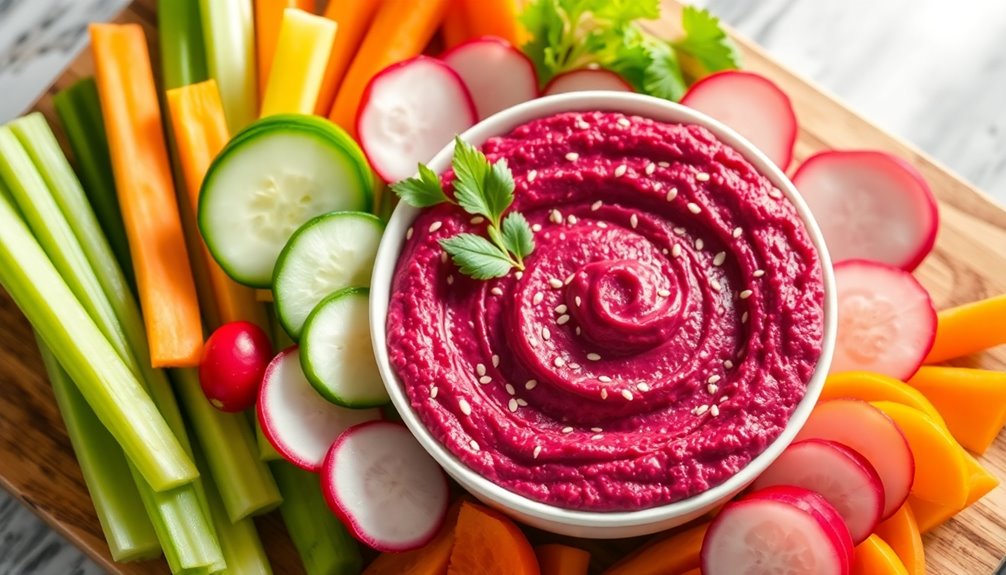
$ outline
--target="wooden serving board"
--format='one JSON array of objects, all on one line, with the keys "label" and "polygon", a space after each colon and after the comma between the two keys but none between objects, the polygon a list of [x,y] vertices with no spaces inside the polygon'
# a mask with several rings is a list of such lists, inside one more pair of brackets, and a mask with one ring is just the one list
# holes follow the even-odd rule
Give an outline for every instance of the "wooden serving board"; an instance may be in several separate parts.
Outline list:
[{"label": "wooden serving board", "polygon": [[[822,149],[868,148],[889,151],[910,161],[923,172],[940,201],[941,226],[935,250],[916,272],[940,308],[1006,292],[1006,212],[991,199],[908,144],[888,135],[807,81],[780,66],[750,42],[738,37],[746,68],[772,78],[791,96],[801,125],[795,163]],[[0,292],[0,415],[0,484],[105,568],[115,574],[168,573],[163,561],[119,566],[112,562],[67,438],[26,321],[5,293]],[[975,575],[991,573],[1006,553],[1006,490],[998,488],[977,504],[925,537],[929,573]],[[300,562],[277,517],[273,515],[261,519],[262,536],[277,573],[301,573]],[[35,106],[53,121],[51,94],[94,72],[90,57],[85,51]],[[137,0],[118,20],[139,23],[145,27],[156,61],[155,0]],[[981,461],[997,476],[1006,480],[1006,437],[1001,435]],[[676,34],[680,6],[675,0],[665,0],[664,18],[652,26],[653,31],[669,37]],[[1006,347],[964,360],[959,365],[1006,370]],[[635,541],[608,545],[590,545],[611,560]]]}]

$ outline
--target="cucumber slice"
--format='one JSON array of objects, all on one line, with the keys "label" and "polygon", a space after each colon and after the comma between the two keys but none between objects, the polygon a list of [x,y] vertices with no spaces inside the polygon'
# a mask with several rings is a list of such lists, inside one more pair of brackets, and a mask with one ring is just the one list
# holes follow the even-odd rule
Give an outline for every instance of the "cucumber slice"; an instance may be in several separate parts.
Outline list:
[{"label": "cucumber slice", "polygon": [[353,287],[341,290],[329,296],[319,303],[307,318],[302,331],[300,360],[306,377],[320,394],[336,404],[352,408],[367,408],[380,406],[388,403],[390,399],[377,367],[372,348],[369,324],[369,289]]},{"label": "cucumber slice", "polygon": [[325,119],[313,116],[288,114],[271,116],[256,122],[238,134],[228,143],[210,166],[201,189],[199,207],[199,227],[211,254],[232,279],[247,286],[269,288],[277,258],[295,230],[315,216],[337,210],[369,210],[372,202],[373,176],[360,148],[344,131]]},{"label": "cucumber slice", "polygon": [[273,290],[277,315],[281,325],[294,341],[299,341],[304,323],[308,316],[322,300],[336,291],[349,287],[369,287],[375,257],[385,225],[377,216],[359,212],[333,212],[312,219],[295,232],[280,255],[275,268]]}]

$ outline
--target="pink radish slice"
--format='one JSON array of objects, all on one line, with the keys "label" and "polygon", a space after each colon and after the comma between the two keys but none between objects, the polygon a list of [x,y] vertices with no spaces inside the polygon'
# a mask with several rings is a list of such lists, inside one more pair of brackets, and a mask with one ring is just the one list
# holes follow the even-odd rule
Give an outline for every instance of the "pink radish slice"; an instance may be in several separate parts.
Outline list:
[{"label": "pink radish slice", "polygon": [[579,69],[557,75],[547,84],[543,91],[543,95],[547,96],[573,92],[598,90],[607,91],[634,92],[632,86],[616,73],[605,69]]},{"label": "pink radish slice", "polygon": [[796,441],[811,439],[822,439],[839,443],[857,452],[871,464],[878,474],[884,490],[884,504],[881,518],[885,519],[893,514],[906,500],[914,480],[915,462],[909,444],[901,431],[891,418],[875,407],[864,401],[852,399],[834,399],[818,404],[797,436]]},{"label": "pink radish slice", "polygon": [[493,36],[488,36],[466,42],[444,53],[441,57],[462,79],[473,98],[479,120],[483,119],[504,109],[538,97],[538,82],[533,63],[521,52],[504,39]]},{"label": "pink radish slice", "polygon": [[381,552],[402,552],[422,546],[436,534],[444,520],[449,502],[448,483],[443,471],[419,444],[403,424],[384,421],[356,425],[343,433],[331,447],[321,473],[323,491],[328,504],[358,540]]},{"label": "pink radish slice", "polygon": [[874,260],[910,271],[916,268],[934,246],[939,221],[937,203],[928,185],[916,168],[898,157],[878,151],[830,151],[820,153],[806,160],[794,174],[793,181],[815,216],[823,234],[833,262],[854,259]]},{"label": "pink radish slice", "polygon": [[796,575],[848,575],[853,555],[853,543],[841,516],[818,494],[802,488],[786,486],[774,486],[753,493],[740,500],[727,504],[712,522],[704,538],[701,550],[702,575],[736,575],[742,573],[784,573]]},{"label": "pink radish slice", "polygon": [[851,260],[835,265],[838,329],[834,357],[831,367],[833,373],[845,371],[868,371],[882,374],[905,381],[915,373],[932,347],[936,332],[937,316],[929,294],[910,273],[884,264],[858,260]]},{"label": "pink radish slice", "polygon": [[776,165],[785,170],[791,161],[797,134],[797,119],[789,98],[779,87],[765,77],[750,72],[734,71],[725,71],[710,75],[691,86],[682,99],[681,103],[717,119],[736,131],[767,155]]},{"label": "pink radish slice", "polygon": [[343,431],[354,425],[380,418],[380,411],[376,409],[349,409],[330,403],[320,395],[304,376],[301,366],[298,347],[294,346],[285,350],[275,357],[266,369],[257,403],[257,415],[265,437],[285,459],[303,469],[316,472],[320,469],[330,447]]},{"label": "pink radish slice", "polygon": [[884,508],[884,491],[880,478],[873,466],[861,455],[848,447],[832,441],[817,439],[810,439],[791,444],[751,485],[755,490],[777,485],[787,485],[805,488],[820,494],[839,512],[850,532],[854,545],[858,545],[872,533],[879,522]]},{"label": "pink radish slice", "polygon": [[474,103],[460,76],[446,64],[440,60],[424,56],[414,58],[388,67],[372,78],[365,91],[357,118],[357,131],[362,148],[375,171],[388,183],[415,175],[418,163],[426,163],[457,135],[473,125],[477,119]]}]

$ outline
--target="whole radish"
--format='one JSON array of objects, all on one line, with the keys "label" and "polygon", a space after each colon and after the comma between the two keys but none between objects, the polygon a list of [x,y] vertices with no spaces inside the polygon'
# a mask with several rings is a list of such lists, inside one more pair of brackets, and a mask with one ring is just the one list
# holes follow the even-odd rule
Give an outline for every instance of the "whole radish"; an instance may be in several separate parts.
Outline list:
[{"label": "whole radish", "polygon": [[205,343],[199,369],[200,382],[203,392],[212,405],[221,411],[232,412],[242,411],[254,406],[265,370],[272,357],[271,344],[267,335],[260,327],[249,322],[239,321],[225,324],[218,328]]}]

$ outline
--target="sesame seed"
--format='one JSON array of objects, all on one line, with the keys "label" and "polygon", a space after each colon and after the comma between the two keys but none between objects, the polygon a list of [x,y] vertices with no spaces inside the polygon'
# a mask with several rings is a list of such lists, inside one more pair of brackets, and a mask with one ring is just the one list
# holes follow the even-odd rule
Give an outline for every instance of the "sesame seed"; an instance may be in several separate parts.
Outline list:
[{"label": "sesame seed", "polygon": [[681,253],[682,253],[682,249],[680,244],[675,244],[672,248],[671,253],[672,257],[676,257],[674,258],[680,257]]},{"label": "sesame seed", "polygon": [[554,289],[558,289],[562,287],[563,285],[562,281],[556,278],[550,278],[548,281],[549,285]]},{"label": "sesame seed", "polygon": [[541,231],[542,227],[541,224],[536,223],[531,226],[532,231],[536,233]]},{"label": "sesame seed", "polygon": [[533,297],[531,302],[535,305],[539,304],[543,301],[544,295],[542,292],[536,292]]},{"label": "sesame seed", "polygon": [[492,381],[492,377],[487,375],[483,376],[478,380],[480,384],[485,385],[491,382]]},{"label": "sesame seed", "polygon": [[590,125],[586,122],[582,120],[578,120],[576,127],[582,130],[590,129]]},{"label": "sesame seed", "polygon": [[670,163],[665,161],[660,161],[659,163],[658,161],[658,166],[665,168],[670,167]]},{"label": "sesame seed", "polygon": [[717,402],[721,404],[728,400],[728,396],[722,396]]},{"label": "sesame seed", "polygon": [[478,363],[476,366],[476,371],[479,376],[483,376],[486,375],[486,366],[482,363]]},{"label": "sesame seed", "polygon": [[707,383],[714,384],[720,381],[721,380],[721,376],[720,375],[716,375],[714,374],[707,379]]},{"label": "sesame seed", "polygon": [[665,197],[666,201],[670,202],[674,200],[677,196],[678,194],[678,190],[676,187],[672,187],[667,193]]},{"label": "sesame seed", "polygon": [[561,214],[558,210],[554,209],[550,212],[549,220],[553,223],[558,224],[562,223],[563,218]]},{"label": "sesame seed", "polygon": [[516,391],[513,385],[509,383],[508,383],[504,386],[507,393],[512,396],[515,395]]},{"label": "sesame seed", "polygon": [[519,271],[515,272],[515,278],[518,280],[522,279],[523,275],[523,271],[517,270]]},{"label": "sesame seed", "polygon": [[470,224],[477,225],[483,223],[486,219],[482,216],[476,216],[470,219]]},{"label": "sesame seed", "polygon": [[599,222],[596,224],[598,228],[604,229],[608,227],[607,223],[603,222]]},{"label": "sesame seed", "polygon": [[704,404],[703,404],[694,409],[693,412],[696,415],[701,415],[708,411],[709,407],[708,405]]},{"label": "sesame seed", "polygon": [[719,281],[714,278],[710,280],[710,286],[714,291],[719,292],[722,290],[722,286]]},{"label": "sesame seed", "polygon": [[550,339],[551,335],[550,331],[548,327],[542,327],[541,331],[542,339],[547,341]]},{"label": "sesame seed", "polygon": [[499,287],[495,287],[490,290],[491,295],[502,296],[503,294],[503,290]]},{"label": "sesame seed", "polygon": [[472,410],[470,405],[468,401],[463,398],[459,399],[458,406],[463,415],[467,416],[471,414]]},{"label": "sesame seed", "polygon": [[568,309],[567,305],[565,304],[560,304],[554,308],[555,313],[562,314],[566,313]]},{"label": "sesame seed", "polygon": [[630,223],[631,227],[635,229],[638,225],[638,217],[635,213],[630,216]]},{"label": "sesame seed", "polygon": [[714,255],[713,264],[715,266],[719,266],[723,264],[726,258],[726,253],[722,251]]},{"label": "sesame seed", "polygon": [[596,211],[600,209],[604,203],[600,200],[596,200],[591,206],[591,211]]},{"label": "sesame seed", "polygon": [[629,120],[623,117],[617,120],[617,124],[622,127],[625,128],[630,126],[630,124]]},{"label": "sesame seed", "polygon": [[556,323],[559,325],[563,325],[567,323],[570,319],[570,316],[567,314],[563,314],[557,318]]},{"label": "sesame seed", "polygon": [[663,297],[668,297],[672,294],[669,290],[663,289],[661,289],[657,291],[658,296]]},{"label": "sesame seed", "polygon": [[590,430],[595,433],[600,433],[604,430],[602,428],[598,427],[591,427]]},{"label": "sesame seed", "polygon": [[537,447],[536,445],[533,451],[533,459],[537,459],[540,454],[542,450],[542,448],[539,444]]},{"label": "sesame seed", "polygon": [[743,232],[743,229],[740,227],[735,227],[732,233],[733,238],[739,238]]},{"label": "sesame seed", "polygon": [[578,220],[576,216],[572,214],[568,215],[567,220],[568,224],[572,225],[576,224]]},{"label": "sesame seed", "polygon": [[470,449],[477,452],[480,451],[480,447],[478,443],[474,439],[469,442]]},{"label": "sesame seed", "polygon": [[578,325],[575,329],[575,334],[579,336],[581,333],[581,329]]},{"label": "sesame seed", "polygon": [[553,362],[556,367],[563,367],[565,364],[565,360],[561,357],[556,357]]},{"label": "sesame seed", "polygon": [[614,171],[614,175],[615,177],[619,177],[624,176],[627,170],[627,166],[624,164],[620,164]]},{"label": "sesame seed", "polygon": [[645,168],[645,173],[648,175],[653,175],[655,171],[656,167],[656,165],[652,163],[648,163]]},{"label": "sesame seed", "polygon": [[561,432],[564,434],[568,434],[572,432],[573,430],[573,428],[568,426],[563,428],[562,428]]},{"label": "sesame seed", "polygon": [[761,269],[760,269],[753,271],[753,276],[757,278],[759,278],[765,275],[765,271]]},{"label": "sesame seed", "polygon": [[602,375],[598,377],[598,380],[602,382],[607,383],[611,382],[612,380],[609,376],[603,375]]},{"label": "sesame seed", "polygon": [[606,388],[602,388],[600,391],[600,396],[602,400],[606,400],[608,396],[608,392]]},{"label": "sesame seed", "polygon": [[707,387],[707,392],[712,395],[716,394],[718,391],[718,386],[714,384],[708,384]]},{"label": "sesame seed", "polygon": [[710,180],[710,175],[704,172],[700,172],[695,174],[695,178],[696,180],[701,182],[705,182]]},{"label": "sesame seed", "polygon": [[704,249],[704,240],[701,238],[696,238],[694,244],[696,250],[700,251]]},{"label": "sesame seed", "polygon": [[603,438],[603,435],[601,434],[594,434],[596,435],[592,435],[590,439],[593,440],[599,440]]},{"label": "sesame seed", "polygon": [[732,369],[734,365],[732,360],[728,359],[723,361],[723,365],[725,369]]},{"label": "sesame seed", "polygon": [[565,241],[566,239],[566,234],[564,233],[559,233],[559,238],[561,241]]},{"label": "sesame seed", "polygon": [[429,394],[430,398],[434,399],[437,397],[438,393],[438,387],[434,385],[430,387]]},{"label": "sesame seed", "polygon": [[454,282],[454,276],[452,275],[448,275],[448,278],[447,276],[446,281],[448,285],[452,285]]},{"label": "sesame seed", "polygon": [[570,152],[565,155],[565,159],[571,162],[575,161],[579,158],[579,154],[575,152]]},{"label": "sesame seed", "polygon": [[518,406],[524,407],[528,405],[527,401],[521,398],[516,398],[516,403],[517,401]]},{"label": "sesame seed", "polygon": [[769,191],[769,196],[776,199],[779,199],[783,197],[783,194],[778,189],[774,188],[773,189]]},{"label": "sesame seed", "polygon": [[696,204],[690,201],[687,205],[687,209],[693,214],[697,214],[701,213],[701,208]]},{"label": "sesame seed", "polygon": [[441,252],[439,258],[440,256],[440,260],[442,263],[446,263],[448,259],[448,254],[445,252]]},{"label": "sesame seed", "polygon": [[739,294],[739,298],[743,300],[743,299],[747,299],[749,297],[753,294],[753,291],[749,289],[745,289],[747,290],[742,290]]},{"label": "sesame seed", "polygon": [[650,387],[647,383],[643,382],[636,384],[636,386],[637,390],[641,392],[646,392],[650,391]]},{"label": "sesame seed", "polygon": [[588,353],[586,356],[589,361],[599,361],[601,360],[601,356],[599,354],[595,353]]},{"label": "sesame seed", "polygon": [[407,240],[412,238],[414,231],[413,227],[410,226],[407,230],[406,235],[407,236],[405,236]]},{"label": "sesame seed", "polygon": [[631,391],[627,389],[623,389],[621,392],[621,396],[628,401],[632,401],[634,397]]},{"label": "sesame seed", "polygon": [[568,363],[568,367],[574,370],[578,370],[581,368],[580,364],[579,364],[575,362]]},{"label": "sesame seed", "polygon": [[674,235],[682,236],[686,233],[686,229],[683,227],[677,227],[673,228]]},{"label": "sesame seed", "polygon": [[524,386],[526,390],[532,390],[536,387],[538,382],[534,379],[533,379],[526,381],[525,386]]},{"label": "sesame seed", "polygon": [[711,416],[716,417],[719,415],[719,409],[717,405],[712,405],[709,410]]},{"label": "sesame seed", "polygon": [[530,170],[527,175],[527,182],[529,183],[533,182],[536,178],[538,174],[537,170]]},{"label": "sesame seed", "polygon": [[748,312],[744,312],[741,317],[741,321],[742,323],[746,323],[749,317],[749,316]]},{"label": "sesame seed", "polygon": [[667,248],[663,248],[661,251],[661,252],[663,255],[667,255],[669,254],[669,250]]},{"label": "sesame seed", "polygon": [[442,222],[440,221],[435,221],[430,225],[428,229],[430,233],[436,232],[438,230],[442,227]]},{"label": "sesame seed", "polygon": [[499,355],[495,354],[490,358],[494,367],[498,367],[500,362],[500,358]]},{"label": "sesame seed", "polygon": [[508,403],[508,408],[510,412],[516,412],[519,406],[515,398],[510,398],[509,402]]},{"label": "sesame seed", "polygon": [[528,341],[528,342],[530,346],[535,347],[537,346],[539,342],[534,338],[529,336]]}]

